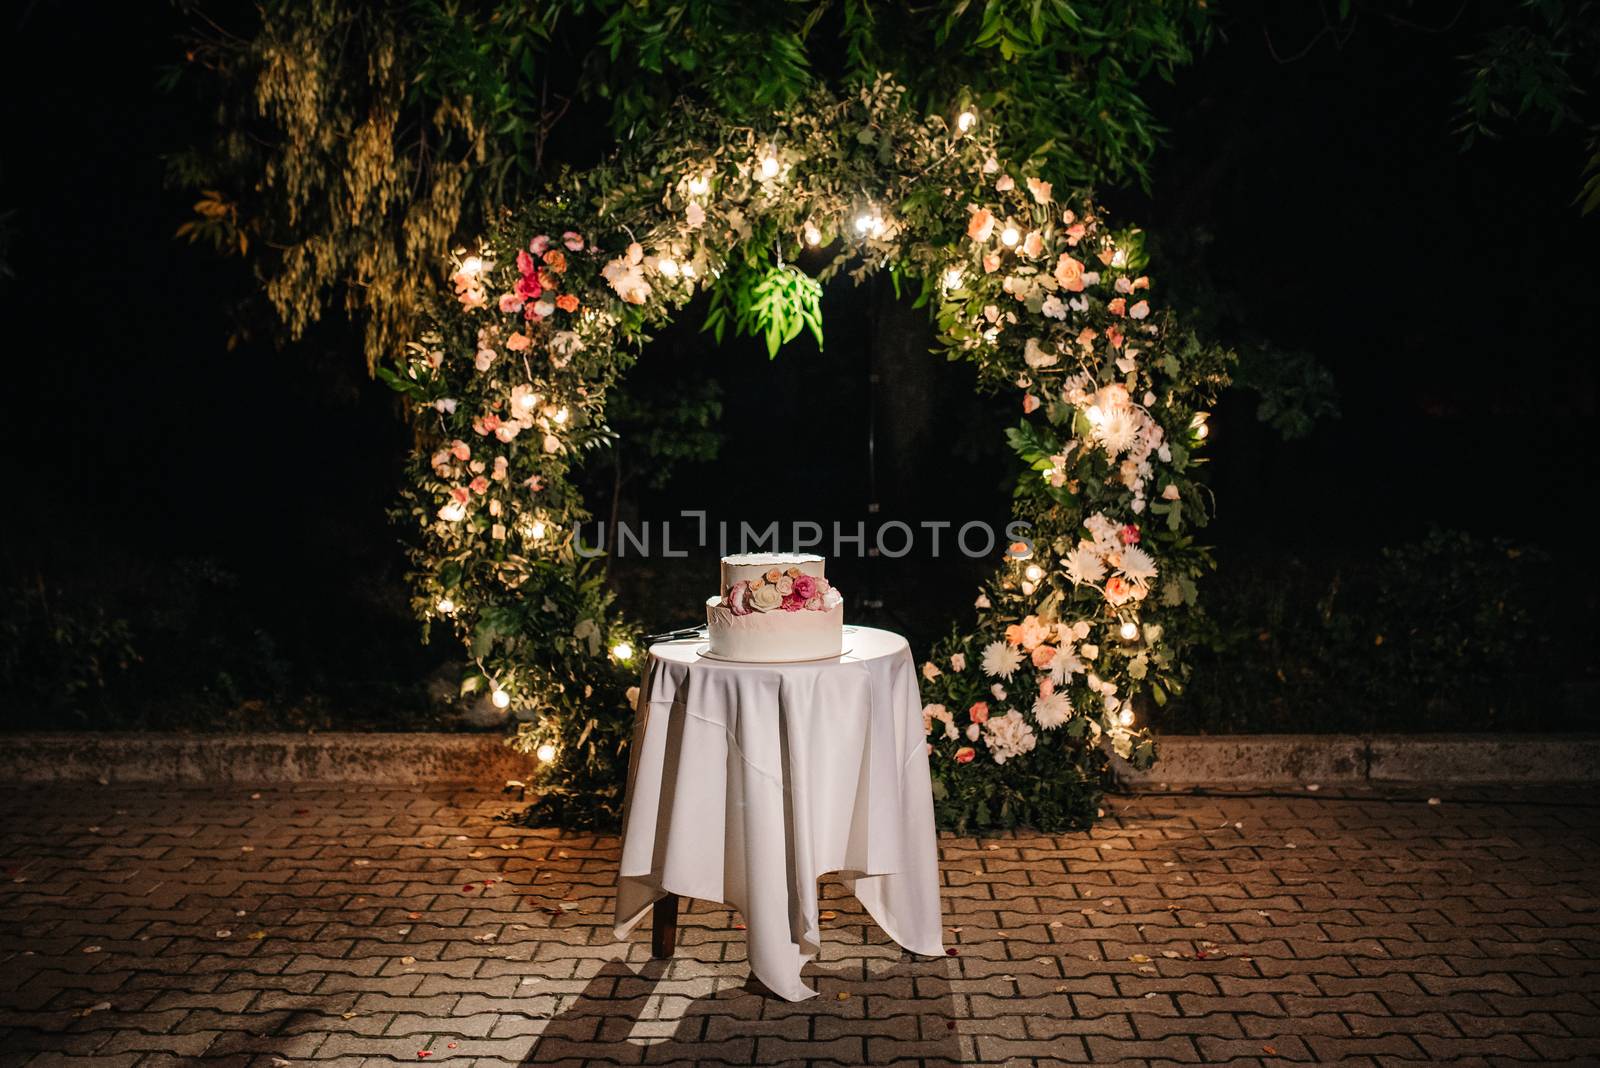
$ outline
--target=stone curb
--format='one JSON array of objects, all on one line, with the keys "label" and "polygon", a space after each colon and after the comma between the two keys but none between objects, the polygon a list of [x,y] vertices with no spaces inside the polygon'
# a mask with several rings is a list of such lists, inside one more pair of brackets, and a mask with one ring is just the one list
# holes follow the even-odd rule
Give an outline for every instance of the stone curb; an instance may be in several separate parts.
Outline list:
[{"label": "stone curb", "polygon": [[[158,783],[184,785],[322,782],[397,785],[440,783],[498,783],[530,773],[531,760],[506,748],[499,733],[329,733],[311,734],[190,735],[125,733],[10,734],[0,742],[0,781],[15,783]],[[1140,772],[1117,760],[1118,780],[1130,786],[1225,784],[1535,783],[1600,782],[1600,736],[1592,735],[1278,735],[1164,736],[1159,740],[1161,760],[1152,770]]]}]

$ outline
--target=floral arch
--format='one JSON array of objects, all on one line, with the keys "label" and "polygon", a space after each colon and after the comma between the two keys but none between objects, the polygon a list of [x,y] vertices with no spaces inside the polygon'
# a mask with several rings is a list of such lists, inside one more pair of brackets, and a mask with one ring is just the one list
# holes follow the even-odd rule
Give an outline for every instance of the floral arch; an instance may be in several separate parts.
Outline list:
[{"label": "floral arch", "polygon": [[[975,364],[980,387],[1013,392],[1021,418],[1006,435],[1027,469],[1015,493],[1016,516],[1033,524],[1032,552],[1011,546],[977,601],[976,622],[942,642],[922,668],[937,805],[947,825],[1081,826],[1092,822],[1110,750],[1141,765],[1155,759],[1139,710],[1181,688],[1180,651],[1195,622],[1195,581],[1209,561],[1190,533],[1206,516],[1194,455],[1229,356],[1200,344],[1154,307],[1138,231],[1113,229],[1085,194],[1061,195],[1029,169],[997,159],[986,115],[916,116],[889,80],[844,98],[816,97],[748,126],[686,106],[661,133],[598,169],[563,177],[545,200],[502,215],[481,248],[460,254],[429,329],[380,375],[411,401],[416,439],[397,516],[408,529],[415,608],[425,623],[450,626],[475,666],[462,692],[485,692],[524,721],[512,743],[534,757],[537,817],[575,825],[617,818],[631,726],[637,632],[614,614],[602,577],[575,552],[574,531],[588,516],[567,475],[585,448],[604,439],[606,395],[651,332],[703,288],[713,287],[713,315],[729,310],[715,280],[725,273],[802,303],[838,271],[858,280],[882,270],[917,288],[936,322],[939,349]],[[803,316],[777,314],[762,323],[772,346],[800,332]],[[815,279],[790,266],[806,248],[833,254]]]}]

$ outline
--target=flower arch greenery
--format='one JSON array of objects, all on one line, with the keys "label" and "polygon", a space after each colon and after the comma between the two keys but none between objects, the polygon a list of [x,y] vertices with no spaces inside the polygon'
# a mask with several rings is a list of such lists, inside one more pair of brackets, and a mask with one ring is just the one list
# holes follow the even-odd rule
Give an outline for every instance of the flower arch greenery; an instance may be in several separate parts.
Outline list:
[{"label": "flower arch greenery", "polygon": [[[1059,195],[1028,166],[997,159],[989,115],[915,115],[901,88],[887,79],[844,99],[819,95],[745,126],[686,105],[659,133],[596,170],[564,176],[543,200],[503,214],[481,248],[462,252],[425,333],[380,374],[413,405],[415,444],[397,515],[408,529],[416,612],[426,623],[450,626],[474,663],[462,691],[488,693],[523,720],[512,744],[533,756],[534,817],[575,825],[614,822],[620,811],[639,634],[615,614],[601,574],[576,553],[575,530],[589,516],[567,476],[585,448],[606,439],[605,399],[649,335],[702,289],[712,289],[712,314],[781,343],[813,320],[821,281],[843,271],[856,281],[885,270],[929,307],[945,355],[974,363],[980,388],[1015,392],[1022,417],[1006,434],[1027,470],[1015,489],[1016,515],[1033,523],[1032,547],[1009,546],[977,602],[976,624],[945,639],[922,668],[937,805],[947,825],[1083,826],[1093,821],[1109,750],[1143,765],[1156,755],[1139,710],[1182,687],[1181,650],[1196,624],[1195,580],[1210,564],[1192,533],[1207,514],[1195,453],[1231,357],[1199,342],[1151,304],[1139,232],[1113,229],[1087,194]],[[814,278],[792,265],[806,249],[832,255]]]}]

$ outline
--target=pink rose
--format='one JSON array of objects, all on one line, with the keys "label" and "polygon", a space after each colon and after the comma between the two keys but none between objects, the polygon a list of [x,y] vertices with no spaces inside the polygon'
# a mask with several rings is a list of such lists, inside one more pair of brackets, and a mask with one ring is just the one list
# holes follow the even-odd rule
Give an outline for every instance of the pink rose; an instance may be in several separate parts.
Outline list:
[{"label": "pink rose", "polygon": [[451,455],[458,460],[464,462],[471,459],[471,450],[469,445],[465,442],[458,439],[452,442],[450,448]]},{"label": "pink rose", "polygon": [[523,308],[524,300],[514,292],[507,292],[500,295],[498,299],[498,307],[501,312],[507,314],[513,314]]},{"label": "pink rose", "polygon": [[955,761],[960,764],[970,763],[975,757],[975,749],[969,746],[959,748],[954,755]]},{"label": "pink rose", "polygon": [[995,223],[994,215],[986,209],[976,207],[972,212],[967,230],[967,235],[972,241],[981,243],[987,241],[993,230]]},{"label": "pink rose", "polygon": [[1121,542],[1125,545],[1130,545],[1139,543],[1140,539],[1140,531],[1138,525],[1129,523],[1121,529],[1119,536]]},{"label": "pink rose", "polygon": [[530,254],[526,251],[519,251],[516,258],[516,263],[519,273],[523,275],[529,275],[534,273],[536,269],[536,263]]},{"label": "pink rose", "polygon": [[[782,575],[777,579],[775,584],[777,588],[778,593],[786,598],[797,593],[794,579],[787,575]],[[805,599],[802,595],[801,600]]]},{"label": "pink rose", "polygon": [[519,331],[513,333],[506,339],[506,347],[508,351],[517,352],[523,351],[529,348],[531,344],[531,338]]},{"label": "pink rose", "polygon": [[792,580],[792,589],[794,593],[809,601],[813,597],[819,596],[820,592],[814,580],[811,576],[803,574]]},{"label": "pink rose", "polygon": [[824,606],[823,599],[820,595],[807,599],[804,606],[806,610],[815,611],[823,610]]},{"label": "pink rose", "polygon": [[522,275],[515,287],[515,294],[525,300],[535,300],[543,294],[543,288],[535,272]]},{"label": "pink rose", "polygon": [[783,610],[787,612],[795,612],[803,610],[805,606],[805,599],[795,594],[791,593],[783,598],[782,603]]},{"label": "pink rose", "polygon": [[568,250],[573,252],[580,251],[584,248],[584,238],[576,232],[568,231],[563,233],[563,243]]},{"label": "pink rose", "polygon": [[731,586],[726,597],[726,602],[732,614],[736,616],[742,616],[752,613],[747,601],[749,590],[749,582],[740,580]]},{"label": "pink rose", "polygon": [[535,254],[541,254],[549,248],[552,239],[547,235],[538,235],[532,239],[529,246],[529,250]]},{"label": "pink rose", "polygon": [[475,493],[482,495],[488,491],[490,484],[489,480],[485,477],[481,475],[474,478],[469,485],[471,490]]},{"label": "pink rose", "polygon": [[1108,312],[1113,315],[1118,316],[1124,316],[1126,309],[1126,300],[1122,297],[1117,297],[1108,303]]},{"label": "pink rose", "polygon": [[1054,660],[1057,651],[1053,646],[1041,645],[1032,650],[1031,659],[1035,668],[1045,668]]},{"label": "pink rose", "polygon": [[1068,254],[1063,253],[1059,258],[1054,271],[1054,277],[1061,286],[1068,291],[1079,292],[1084,289],[1083,264]]},{"label": "pink rose", "polygon": [[973,704],[969,710],[969,718],[973,724],[982,724],[988,721],[990,717],[990,709],[987,702],[980,701]]}]

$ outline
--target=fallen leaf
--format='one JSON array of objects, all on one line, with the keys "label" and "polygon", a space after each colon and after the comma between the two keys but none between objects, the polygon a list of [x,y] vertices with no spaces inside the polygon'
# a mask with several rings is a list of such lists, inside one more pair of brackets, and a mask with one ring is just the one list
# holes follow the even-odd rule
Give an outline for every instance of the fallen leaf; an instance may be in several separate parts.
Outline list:
[{"label": "fallen leaf", "polygon": [[97,1004],[79,1009],[74,1015],[79,1018],[85,1018],[95,1012],[111,1010],[112,1005],[108,1000]]},{"label": "fallen leaf", "polygon": [[254,851],[254,847],[250,845],[241,846],[241,852],[249,853]]},{"label": "fallen leaf", "polygon": [[953,957],[959,955],[958,951],[955,947],[951,947],[946,949],[946,954]]},{"label": "fallen leaf", "polygon": [[1441,804],[1441,798],[1437,797],[1429,797],[1426,803],[1431,806],[1437,806]]},{"label": "fallen leaf", "polygon": [[839,991],[836,996],[837,1000],[842,1001],[847,1000],[850,996],[848,992],[842,991]]},{"label": "fallen leaf", "polygon": [[1263,1045],[1262,1048],[1263,1052],[1269,1055],[1276,1055],[1277,1051],[1275,1047],[1269,1044],[1270,1045]]},{"label": "fallen leaf", "polygon": [[260,941],[267,937],[267,932],[264,930],[258,930],[251,933],[248,937],[252,940]]},{"label": "fallen leaf", "polygon": [[1178,952],[1171,950],[1162,951],[1163,958],[1175,959],[1181,956]]},{"label": "fallen leaf", "polygon": [[93,954],[102,952],[102,947],[98,945],[92,945],[83,948],[82,952],[86,954]]},{"label": "fallen leaf", "polygon": [[819,918],[823,921],[837,919],[837,914],[833,911],[830,910],[821,912]]},{"label": "fallen leaf", "polygon": [[1135,953],[1128,958],[1129,961],[1137,963],[1144,963],[1150,961],[1151,959],[1148,955],[1140,953]]},{"label": "fallen leaf", "polygon": [[353,865],[358,867],[369,866],[372,861],[365,859],[357,859],[353,861]]},{"label": "fallen leaf", "polygon": [[480,943],[486,943],[494,941],[497,936],[494,932],[489,932],[472,936],[474,941]]},{"label": "fallen leaf", "polygon": [[284,1068],[293,1062],[278,1056],[273,1056],[269,1062],[272,1068]]},{"label": "fallen leaf", "polygon": [[422,918],[422,914],[417,912],[408,913],[408,919],[414,920],[419,920]]},{"label": "fallen leaf", "polygon": [[407,955],[400,958],[400,962],[404,965],[412,965],[416,963],[416,957]]},{"label": "fallen leaf", "polygon": [[231,937],[233,933],[230,929],[220,929],[215,932],[215,937],[222,939]]},{"label": "fallen leaf", "polygon": [[1062,922],[1058,920],[1056,921],[1052,921],[1049,925],[1050,928],[1059,928],[1063,926]]}]

